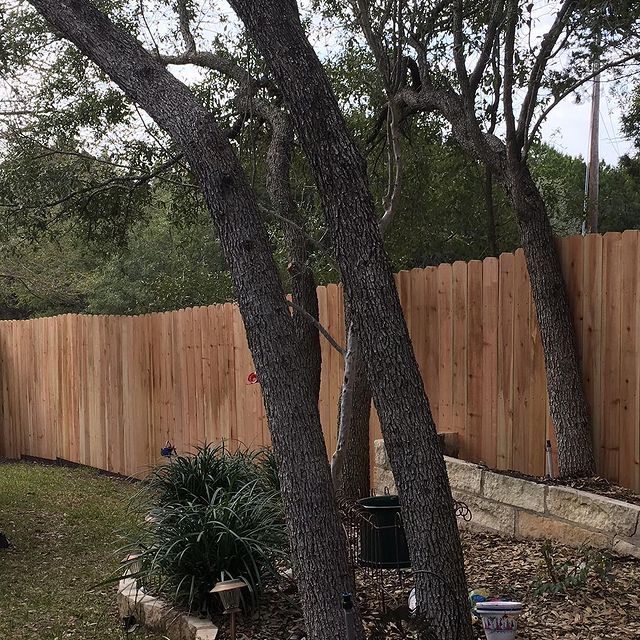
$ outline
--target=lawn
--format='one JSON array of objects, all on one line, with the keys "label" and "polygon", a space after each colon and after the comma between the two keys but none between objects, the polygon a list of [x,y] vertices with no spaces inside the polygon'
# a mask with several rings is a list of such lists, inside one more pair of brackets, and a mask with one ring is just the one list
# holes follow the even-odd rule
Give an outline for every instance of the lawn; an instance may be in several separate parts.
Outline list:
[{"label": "lawn", "polygon": [[13,547],[0,553],[0,638],[15,640],[35,639],[44,640],[82,639],[113,640],[126,637],[132,639],[160,639],[152,634],[125,634],[117,614],[115,584],[95,586],[117,571],[120,559],[118,534],[132,527],[132,517],[126,511],[127,500],[134,490],[134,485],[84,468],[69,468],[22,462],[0,465],[0,530],[6,534]]}]

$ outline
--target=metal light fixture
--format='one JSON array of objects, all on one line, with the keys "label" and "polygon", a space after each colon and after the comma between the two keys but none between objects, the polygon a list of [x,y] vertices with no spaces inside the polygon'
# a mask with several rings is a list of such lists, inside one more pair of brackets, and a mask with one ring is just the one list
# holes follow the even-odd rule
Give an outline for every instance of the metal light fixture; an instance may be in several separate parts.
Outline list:
[{"label": "metal light fixture", "polygon": [[230,615],[230,632],[231,640],[235,640],[236,636],[236,623],[235,616],[240,610],[240,602],[241,590],[248,585],[243,579],[235,579],[233,580],[224,580],[219,582],[211,589],[210,593],[216,593],[220,598],[224,608],[224,613]]}]

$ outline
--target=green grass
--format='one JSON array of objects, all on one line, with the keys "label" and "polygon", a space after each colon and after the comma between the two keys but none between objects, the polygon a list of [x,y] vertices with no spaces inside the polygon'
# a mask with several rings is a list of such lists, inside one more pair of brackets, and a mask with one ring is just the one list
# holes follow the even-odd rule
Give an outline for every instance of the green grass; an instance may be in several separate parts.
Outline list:
[{"label": "green grass", "polygon": [[15,640],[35,639],[42,640],[85,639],[106,640],[152,638],[157,639],[161,636],[141,633],[125,634],[118,617],[116,605],[117,584],[95,586],[117,572],[121,558],[117,551],[120,544],[119,533],[133,528],[132,516],[127,512],[127,502],[134,489],[132,484],[82,468],[68,468],[22,462],[0,465],[0,530],[6,534],[13,547],[7,550],[0,550],[0,638]]}]

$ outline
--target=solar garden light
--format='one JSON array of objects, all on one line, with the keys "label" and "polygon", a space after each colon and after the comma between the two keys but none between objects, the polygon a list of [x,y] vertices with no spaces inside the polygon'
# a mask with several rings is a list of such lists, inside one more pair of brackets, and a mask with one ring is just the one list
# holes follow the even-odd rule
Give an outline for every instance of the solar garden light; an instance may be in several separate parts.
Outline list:
[{"label": "solar garden light", "polygon": [[230,632],[231,640],[235,640],[236,636],[235,620],[235,616],[240,610],[240,602],[241,590],[248,585],[243,579],[235,579],[233,580],[223,580],[215,584],[210,593],[218,594],[222,602],[224,609],[224,613],[230,615]]}]

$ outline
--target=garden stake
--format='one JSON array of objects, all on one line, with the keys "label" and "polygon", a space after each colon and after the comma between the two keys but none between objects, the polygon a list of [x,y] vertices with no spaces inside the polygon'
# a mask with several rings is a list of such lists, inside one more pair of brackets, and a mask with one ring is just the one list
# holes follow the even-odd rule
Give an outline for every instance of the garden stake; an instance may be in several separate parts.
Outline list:
[{"label": "garden stake", "polygon": [[355,629],[355,621],[354,616],[352,595],[349,593],[342,594],[342,606],[344,611],[344,615],[346,628],[346,640],[355,640],[356,636]]}]

